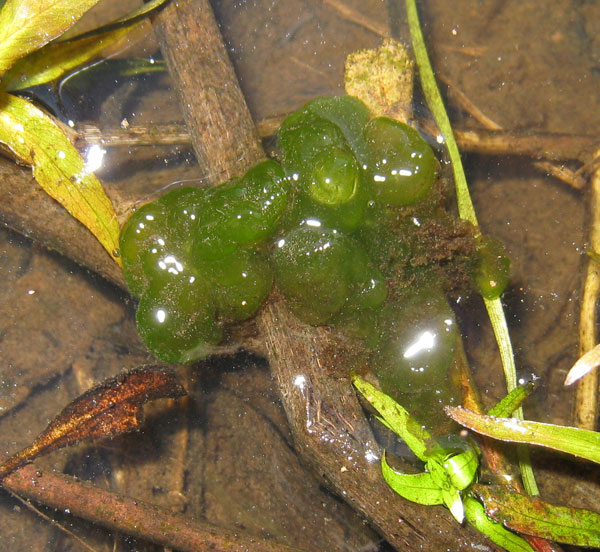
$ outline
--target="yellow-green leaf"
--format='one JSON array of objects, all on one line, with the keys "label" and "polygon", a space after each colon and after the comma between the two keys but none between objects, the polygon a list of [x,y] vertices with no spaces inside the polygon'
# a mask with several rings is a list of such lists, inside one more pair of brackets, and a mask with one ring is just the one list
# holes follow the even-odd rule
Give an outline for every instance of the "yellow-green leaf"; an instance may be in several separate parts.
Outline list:
[{"label": "yellow-green leaf", "polygon": [[113,50],[124,47],[123,43],[125,38],[137,27],[146,26],[150,23],[140,21],[130,27],[124,27],[98,35],[91,36],[78,40],[51,43],[16,62],[0,81],[0,89],[11,91],[19,90],[46,83],[59,78],[78,67],[110,56],[111,52],[105,51],[109,47]]},{"label": "yellow-green leaf", "polygon": [[397,472],[390,467],[384,454],[381,461],[382,474],[385,480],[388,484],[397,494],[410,501],[424,505],[437,505],[443,503],[442,491],[439,486],[435,484],[430,474],[425,472],[417,474],[405,474]]},{"label": "yellow-green leaf", "polygon": [[465,514],[467,521],[482,533],[486,535],[491,541],[500,546],[509,552],[534,552],[533,548],[521,537],[511,532],[502,526],[502,524],[494,521],[488,517],[482,504],[470,496],[464,499]]},{"label": "yellow-green leaf", "polygon": [[460,407],[446,407],[446,413],[459,423],[481,434],[500,440],[541,446],[583,458],[600,464],[600,433],[579,428],[521,420],[514,418],[497,418],[492,416],[479,414]]},{"label": "yellow-green leaf", "polygon": [[428,444],[431,440],[431,435],[400,405],[390,397],[377,389],[372,385],[366,381],[355,375],[352,379],[353,384],[365,398],[378,412],[381,416],[386,426],[403,439],[414,454],[420,459],[424,461],[429,457]]},{"label": "yellow-green leaf", "polygon": [[76,68],[100,59],[109,57],[126,47],[127,43],[135,41],[138,37],[148,33],[150,24],[147,19],[142,19],[145,15],[161,6],[167,0],[153,0],[124,17],[110,24],[68,40],[55,41],[35,51],[16,62],[2,78],[0,82],[0,89],[7,90],[18,90],[46,83],[59,78]]},{"label": "yellow-green leaf", "polygon": [[18,59],[39,48],[63,33],[75,23],[87,11],[96,4],[99,0],[6,0],[0,11],[0,75],[4,74],[14,63]]},{"label": "yellow-green leaf", "polygon": [[34,177],[46,192],[64,206],[69,213],[85,225],[119,264],[118,249],[119,225],[112,205],[105,193],[100,182],[88,168],[84,160],[54,120],[27,100],[0,91],[0,142],[6,145],[19,160],[32,166]]}]

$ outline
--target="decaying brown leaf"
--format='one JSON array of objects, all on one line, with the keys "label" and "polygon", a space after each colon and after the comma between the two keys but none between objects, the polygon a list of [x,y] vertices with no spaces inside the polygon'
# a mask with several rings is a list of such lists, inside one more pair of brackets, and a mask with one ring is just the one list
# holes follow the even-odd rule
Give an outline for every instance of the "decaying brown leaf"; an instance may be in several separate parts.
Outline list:
[{"label": "decaying brown leaf", "polygon": [[142,406],[146,402],[160,398],[177,398],[185,394],[174,373],[157,366],[144,366],[130,371],[112,378],[82,394],[67,406],[30,446],[13,456],[0,466],[0,480],[19,467],[39,456],[86,439],[115,436],[124,432],[135,430],[141,425],[143,418]]}]

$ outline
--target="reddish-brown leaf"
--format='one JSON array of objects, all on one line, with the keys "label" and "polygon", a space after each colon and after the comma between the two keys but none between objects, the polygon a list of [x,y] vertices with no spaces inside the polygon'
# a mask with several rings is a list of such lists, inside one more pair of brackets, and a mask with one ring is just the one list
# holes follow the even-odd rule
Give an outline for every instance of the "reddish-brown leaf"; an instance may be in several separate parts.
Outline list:
[{"label": "reddish-brown leaf", "polygon": [[146,366],[118,375],[89,390],[70,403],[29,447],[16,454],[0,466],[0,480],[25,463],[41,455],[86,439],[113,436],[136,429],[141,425],[143,418],[143,404],[151,400],[162,398],[176,398],[185,394],[174,373],[156,366]]},{"label": "reddish-brown leaf", "polygon": [[537,497],[531,497],[518,493],[507,491],[505,487],[485,485],[474,485],[473,490],[481,499],[484,504],[487,515],[504,525],[511,530],[553,541],[585,547],[600,547],[600,514],[589,510],[553,505],[543,501]]}]

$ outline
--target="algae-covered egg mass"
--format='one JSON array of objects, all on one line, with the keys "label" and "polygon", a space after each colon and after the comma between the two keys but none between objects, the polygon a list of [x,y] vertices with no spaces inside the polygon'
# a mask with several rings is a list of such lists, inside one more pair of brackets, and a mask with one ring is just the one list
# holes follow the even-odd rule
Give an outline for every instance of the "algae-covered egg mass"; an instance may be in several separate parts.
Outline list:
[{"label": "algae-covered egg mass", "polygon": [[[267,160],[249,169],[243,176],[210,189],[180,188],[136,210],[121,230],[120,244],[126,280],[132,294],[140,299],[136,319],[140,336],[157,357],[168,362],[187,363],[205,357],[222,338],[224,325],[253,317],[275,284],[291,310],[303,322],[314,325],[332,325],[352,335],[366,352],[368,363],[387,391],[396,396],[429,397],[436,405],[454,398],[445,375],[454,354],[456,331],[453,313],[444,295],[442,282],[430,267],[411,263],[414,248],[410,230],[418,216],[433,219],[439,206],[429,198],[438,178],[438,163],[430,146],[414,128],[384,117],[372,118],[363,102],[349,96],[315,99],[283,121],[278,134],[278,160]],[[507,282],[507,263],[495,241],[481,239],[471,266],[472,279],[485,296],[499,292]],[[422,342],[418,353],[413,330],[420,330]]]}]

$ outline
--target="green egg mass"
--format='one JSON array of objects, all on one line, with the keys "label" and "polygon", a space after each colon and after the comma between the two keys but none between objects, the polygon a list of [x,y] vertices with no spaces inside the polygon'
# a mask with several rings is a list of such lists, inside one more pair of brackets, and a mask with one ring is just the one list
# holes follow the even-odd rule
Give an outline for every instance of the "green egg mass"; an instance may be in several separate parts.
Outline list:
[{"label": "green egg mass", "polygon": [[273,254],[273,262],[279,288],[289,300],[290,306],[299,317],[311,324],[318,325],[327,323],[343,310],[378,307],[385,301],[387,290],[383,275],[372,264],[368,256],[358,242],[334,229],[323,229],[311,226],[302,226],[293,230],[277,241]]},{"label": "green egg mass", "polygon": [[510,271],[510,260],[502,243],[497,239],[487,236],[482,235],[477,238],[475,265],[472,274],[472,278],[475,287],[484,298],[493,299],[500,297],[508,284]]},{"label": "green egg mass", "polygon": [[365,127],[364,136],[368,148],[367,177],[373,189],[376,198],[383,202],[396,206],[411,205],[424,198],[430,191],[437,175],[437,162],[431,148],[411,126],[383,117],[378,117],[370,121]]},{"label": "green egg mass", "polygon": [[373,356],[373,369],[379,380],[383,391],[393,397],[397,397],[405,408],[416,415],[419,420],[435,421],[437,425],[447,420],[442,406],[459,403],[458,386],[452,381],[451,370],[458,334],[455,317],[439,284],[432,282],[420,285],[417,291],[403,294],[386,303],[380,314],[381,339],[377,354]]},{"label": "green egg mass", "polygon": [[[438,165],[432,150],[414,128],[384,117],[372,118],[366,106],[355,97],[316,98],[283,121],[277,137],[279,162],[270,159],[253,167],[242,176],[210,189],[180,188],[136,210],[123,227],[119,242],[125,277],[132,294],[138,298],[137,323],[140,336],[157,357],[167,362],[188,363],[205,357],[222,338],[224,325],[253,317],[275,285],[297,317],[310,325],[334,324],[353,338],[364,351],[384,390],[418,411],[441,412],[441,405],[455,401],[456,390],[447,374],[453,358],[457,332],[455,320],[438,280],[422,260],[412,261],[416,251],[411,231],[421,225],[420,217],[433,217],[431,190],[436,186]],[[500,295],[508,278],[508,259],[498,241],[479,237],[469,268],[473,285],[485,298]],[[415,287],[415,280],[429,283]],[[398,278],[406,272],[406,283]]]}]

